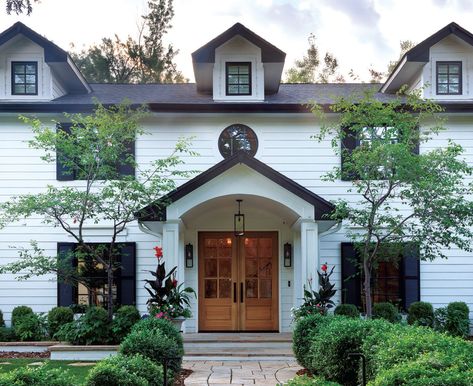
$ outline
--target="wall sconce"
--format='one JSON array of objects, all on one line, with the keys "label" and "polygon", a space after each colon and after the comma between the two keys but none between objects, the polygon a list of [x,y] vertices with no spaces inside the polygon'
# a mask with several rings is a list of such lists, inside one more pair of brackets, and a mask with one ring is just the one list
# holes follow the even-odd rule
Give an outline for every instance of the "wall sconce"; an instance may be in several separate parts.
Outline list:
[{"label": "wall sconce", "polygon": [[239,236],[243,236],[245,232],[245,215],[240,212],[240,208],[241,202],[244,200],[238,199],[237,198],[238,208],[238,213],[234,215],[234,235],[238,237]]},{"label": "wall sconce", "polygon": [[188,268],[193,268],[193,245],[189,243],[185,247],[185,267]]},{"label": "wall sconce", "polygon": [[292,267],[292,245],[289,243],[285,243],[284,246],[284,267],[288,268],[291,267]]}]

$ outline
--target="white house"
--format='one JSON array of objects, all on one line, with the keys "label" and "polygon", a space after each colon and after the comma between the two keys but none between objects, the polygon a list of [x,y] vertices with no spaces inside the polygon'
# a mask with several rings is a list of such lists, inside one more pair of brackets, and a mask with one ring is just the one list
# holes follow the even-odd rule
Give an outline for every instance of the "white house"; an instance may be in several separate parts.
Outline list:
[{"label": "white house", "polygon": [[[147,103],[152,115],[141,123],[150,134],[136,139],[134,150],[138,163],[145,165],[157,157],[167,156],[180,136],[194,137],[193,148],[201,155],[183,157],[187,167],[202,171],[189,181],[178,181],[179,187],[168,195],[171,204],[157,215],[144,218],[121,234],[127,258],[115,288],[117,300],[123,304],[135,304],[145,313],[148,294],[143,287],[146,271],[156,268],[153,246],[162,245],[169,265],[178,265],[178,279],[197,290],[198,298],[193,303],[193,316],[185,325],[186,332],[207,331],[289,331],[291,327],[291,308],[301,302],[303,286],[323,262],[334,265],[338,302],[360,303],[359,279],[344,280],[353,274],[353,247],[346,238],[344,229],[323,216],[334,208],[330,202],[347,195],[350,182],[329,183],[320,178],[342,162],[331,149],[329,138],[320,143],[310,138],[320,130],[320,124],[305,104],[313,100],[327,107],[336,97],[376,87],[379,100],[389,101],[404,83],[412,89],[422,87],[425,96],[436,100],[446,108],[448,130],[419,150],[441,146],[450,138],[464,145],[468,159],[473,163],[473,35],[453,22],[409,51],[384,84],[280,84],[286,54],[239,23],[192,53],[196,84],[88,84],[66,52],[19,22],[0,34],[0,200],[5,201],[14,195],[44,191],[47,185],[81,185],[71,174],[65,175],[60,168],[41,161],[39,151],[29,148],[27,143],[33,136],[31,129],[17,119],[19,114],[35,114],[44,121],[61,120],[64,112],[91,112],[94,97],[104,104],[116,104],[127,98],[136,104]],[[438,307],[452,301],[465,301],[473,311],[473,255],[453,248],[446,252],[450,259],[419,263],[413,256],[405,256],[399,267],[385,266],[375,279],[375,301],[396,301],[404,308],[420,298]],[[0,307],[8,321],[15,305],[28,305],[38,312],[45,312],[57,305],[87,302],[83,291],[56,282],[50,275],[21,282],[7,274],[0,277]],[[73,248],[72,240],[57,228],[46,226],[36,217],[25,222],[12,224],[0,230],[0,265],[10,262],[19,257],[11,245],[25,246],[33,239],[51,255]],[[107,240],[107,223],[88,227],[87,238],[93,243]],[[234,235],[234,216],[238,211],[238,199],[241,213],[245,215],[245,231],[243,236]],[[186,261],[186,251],[193,257]]]}]

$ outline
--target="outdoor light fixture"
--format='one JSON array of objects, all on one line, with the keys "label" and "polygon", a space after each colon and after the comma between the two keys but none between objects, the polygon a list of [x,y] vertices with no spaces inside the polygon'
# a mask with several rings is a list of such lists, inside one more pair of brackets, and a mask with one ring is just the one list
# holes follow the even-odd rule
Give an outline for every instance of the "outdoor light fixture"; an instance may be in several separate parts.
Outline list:
[{"label": "outdoor light fixture", "polygon": [[189,243],[185,247],[185,264],[186,268],[193,268],[193,245]]},{"label": "outdoor light fixture", "polygon": [[234,215],[234,235],[238,237],[244,235],[245,231],[245,215],[241,213],[240,212],[240,208],[241,202],[244,200],[238,199],[237,198],[238,208],[238,213]]},{"label": "outdoor light fixture", "polygon": [[292,266],[292,245],[289,243],[285,243],[284,246],[284,267],[288,268]]}]

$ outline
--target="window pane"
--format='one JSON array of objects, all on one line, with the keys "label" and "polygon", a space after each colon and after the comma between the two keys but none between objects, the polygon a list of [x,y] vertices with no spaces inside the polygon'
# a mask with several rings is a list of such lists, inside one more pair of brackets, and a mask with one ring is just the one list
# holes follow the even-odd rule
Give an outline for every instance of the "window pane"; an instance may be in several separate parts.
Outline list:
[{"label": "window pane", "polygon": [[18,73],[23,74],[25,73],[25,65],[21,64],[15,64],[14,67],[14,73]]},{"label": "window pane", "polygon": [[447,85],[448,84],[438,84],[438,93],[443,94],[444,94],[448,92]]},{"label": "window pane", "polygon": [[36,86],[34,85],[26,85],[26,93],[32,94],[36,94],[37,90],[36,92]]},{"label": "window pane", "polygon": [[15,75],[15,79],[14,77],[15,84],[24,84],[25,82],[25,75]]},{"label": "window pane", "polygon": [[225,278],[231,277],[232,260],[230,259],[219,259],[219,277],[227,277]]},{"label": "window pane", "polygon": [[239,89],[239,93],[242,94],[249,94],[249,86],[240,86]]},{"label": "window pane", "polygon": [[447,92],[452,93],[457,93],[458,95],[459,91],[459,85],[457,84],[450,84],[449,87],[449,91]]},{"label": "window pane", "polygon": [[458,75],[450,75],[449,78],[449,83],[452,83],[457,84],[461,81],[460,80]]},{"label": "window pane", "polygon": [[263,298],[271,298],[272,296],[272,280],[270,279],[263,279],[265,280],[260,280],[260,297]]},{"label": "window pane", "polygon": [[36,65],[34,64],[29,64],[27,65],[26,66],[26,73],[29,74],[36,74]]},{"label": "window pane", "polygon": [[438,78],[438,83],[447,83],[448,81],[448,75],[439,75]]},{"label": "window pane", "polygon": [[457,64],[450,64],[449,67],[449,73],[452,74],[459,74],[460,72],[460,66]]},{"label": "window pane", "polygon": [[231,84],[238,84],[238,76],[234,75],[229,75],[228,78],[228,83]]},{"label": "window pane", "polygon": [[25,86],[23,85],[15,85],[14,88],[14,93],[17,94],[24,94],[25,92]]},{"label": "window pane", "polygon": [[220,279],[219,282],[219,298],[230,298],[231,296],[231,279]]},{"label": "window pane", "polygon": [[232,86],[234,85],[230,86],[229,85],[228,90],[229,94],[238,94],[239,92],[239,87],[237,86]]},{"label": "window pane", "polygon": [[205,259],[205,277],[217,277],[217,259]]},{"label": "window pane", "polygon": [[249,66],[247,65],[241,65],[243,66],[239,66],[239,74],[249,74]]},{"label": "window pane", "polygon": [[26,83],[33,84],[37,83],[36,82],[36,76],[34,75],[26,75]]},{"label": "window pane", "polygon": [[247,279],[246,282],[246,298],[258,298],[258,279]]},{"label": "window pane", "polygon": [[204,294],[205,298],[217,298],[217,280],[215,279],[211,279],[213,280],[205,280],[205,289]]},{"label": "window pane", "polygon": [[239,83],[242,84],[249,84],[249,77],[248,75],[244,75],[239,77]]},{"label": "window pane", "polygon": [[237,66],[228,66],[228,73],[231,74],[238,74],[239,72],[239,67]]}]

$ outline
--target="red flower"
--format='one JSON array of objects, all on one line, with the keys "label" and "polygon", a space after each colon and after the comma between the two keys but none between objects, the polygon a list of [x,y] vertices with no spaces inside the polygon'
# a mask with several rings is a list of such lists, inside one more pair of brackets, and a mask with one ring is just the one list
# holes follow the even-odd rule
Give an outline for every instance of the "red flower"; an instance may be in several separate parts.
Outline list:
[{"label": "red flower", "polygon": [[155,250],[155,255],[159,260],[162,256],[163,258],[163,251],[161,247],[156,246],[156,247],[152,248]]},{"label": "red flower", "polygon": [[172,281],[173,287],[177,287],[177,285],[178,281],[174,278]]},{"label": "red flower", "polygon": [[326,272],[328,268],[327,264],[323,264],[321,267],[321,270],[324,272]]}]

